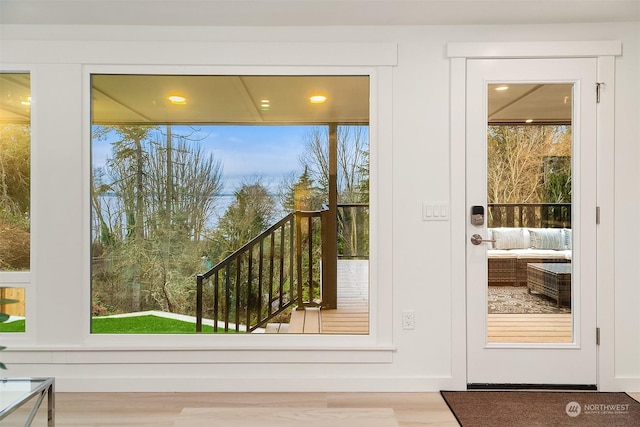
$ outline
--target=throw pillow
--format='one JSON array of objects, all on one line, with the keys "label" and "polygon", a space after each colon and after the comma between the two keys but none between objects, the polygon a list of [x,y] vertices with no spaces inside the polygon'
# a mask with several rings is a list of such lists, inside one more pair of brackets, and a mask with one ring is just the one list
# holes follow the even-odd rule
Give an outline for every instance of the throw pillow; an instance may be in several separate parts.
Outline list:
[{"label": "throw pillow", "polygon": [[564,250],[566,246],[564,233],[562,229],[529,229],[531,244],[531,248],[537,249]]},{"label": "throw pillow", "polygon": [[572,229],[565,229],[564,228],[566,249],[572,250]]},{"label": "throw pillow", "polygon": [[492,244],[495,249],[524,249],[525,247],[524,235],[522,229],[518,228],[493,228],[493,239],[496,241]]}]

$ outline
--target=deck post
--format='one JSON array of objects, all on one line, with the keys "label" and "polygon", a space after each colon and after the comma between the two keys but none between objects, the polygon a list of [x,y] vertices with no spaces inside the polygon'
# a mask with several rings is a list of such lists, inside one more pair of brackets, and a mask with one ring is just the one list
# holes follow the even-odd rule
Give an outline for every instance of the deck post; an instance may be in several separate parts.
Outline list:
[{"label": "deck post", "polygon": [[329,123],[329,182],[328,209],[322,213],[322,307],[330,309],[337,309],[337,201],[337,123]]}]

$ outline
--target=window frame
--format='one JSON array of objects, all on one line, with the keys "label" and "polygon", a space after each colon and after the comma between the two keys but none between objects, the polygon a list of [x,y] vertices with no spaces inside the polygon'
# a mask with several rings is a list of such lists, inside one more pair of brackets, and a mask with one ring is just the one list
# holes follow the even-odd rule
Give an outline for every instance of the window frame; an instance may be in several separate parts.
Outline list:
[{"label": "window frame", "polygon": [[[34,180],[34,146],[33,129],[34,123],[33,118],[35,105],[32,103],[30,113],[30,185],[30,265],[29,270],[19,271],[0,271],[0,287],[7,288],[24,288],[25,302],[25,332],[0,333],[3,341],[16,341],[20,343],[32,342],[34,338],[34,327],[29,325],[35,325],[35,295],[34,286],[32,282],[32,272],[34,268],[35,259],[34,242],[34,223],[33,218],[35,214],[34,205],[34,188],[33,184]],[[32,66],[24,64],[5,64],[0,67],[0,73],[7,74],[29,74],[30,91],[32,99],[35,99],[34,92],[34,71]]]},{"label": "window frame", "polygon": [[[310,67],[306,66],[213,66],[113,65],[84,65],[83,70],[83,94],[85,108],[83,108],[83,182],[88,183],[91,176],[91,74],[202,75],[364,75],[369,76],[370,92],[369,134],[370,172],[370,291],[369,334],[360,336],[354,335],[280,335],[276,334],[244,335],[207,334],[199,335],[110,335],[90,333],[91,311],[91,278],[90,261],[91,223],[90,193],[87,186],[83,195],[83,278],[83,313],[84,342],[89,346],[135,349],[167,349],[176,347],[198,349],[259,350],[281,349],[300,350],[337,349],[342,350],[382,349],[385,354],[392,350],[391,286],[382,286],[384,278],[390,281],[390,268],[383,266],[391,264],[390,253],[391,242],[390,223],[391,208],[390,187],[380,188],[380,183],[390,181],[391,164],[379,162],[380,158],[390,159],[390,144],[382,145],[379,141],[383,135],[390,140],[391,106],[390,98],[391,80],[391,71],[389,67],[355,66]],[[381,241],[386,241],[385,250],[380,252]],[[388,217],[387,226],[382,223],[380,217]],[[380,355],[372,357],[378,362]],[[386,200],[383,209],[381,200]],[[265,355],[256,357],[262,360]],[[380,153],[381,148],[387,153]],[[381,262],[382,258],[389,262]],[[382,358],[387,360],[388,354]]]}]

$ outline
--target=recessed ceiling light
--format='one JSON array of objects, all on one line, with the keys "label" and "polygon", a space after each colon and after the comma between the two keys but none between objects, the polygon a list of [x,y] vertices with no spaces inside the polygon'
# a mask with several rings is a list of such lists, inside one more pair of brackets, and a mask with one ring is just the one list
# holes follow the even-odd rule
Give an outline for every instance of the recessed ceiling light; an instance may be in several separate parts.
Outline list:
[{"label": "recessed ceiling light", "polygon": [[504,91],[509,89],[509,87],[505,85],[501,86],[499,86],[494,89],[497,91]]},{"label": "recessed ceiling light", "polygon": [[173,95],[168,97],[169,101],[173,104],[182,105],[186,104],[187,102],[185,97],[176,95]]},{"label": "recessed ceiling light", "polygon": [[268,104],[270,103],[270,99],[264,98],[266,99],[261,99],[261,101],[260,102],[264,104]]},{"label": "recessed ceiling light", "polygon": [[533,119],[529,119],[525,120],[525,123],[532,123],[533,121]]},{"label": "recessed ceiling light", "polygon": [[327,99],[327,97],[322,95],[321,95],[310,96],[309,101],[312,103],[324,103]]}]

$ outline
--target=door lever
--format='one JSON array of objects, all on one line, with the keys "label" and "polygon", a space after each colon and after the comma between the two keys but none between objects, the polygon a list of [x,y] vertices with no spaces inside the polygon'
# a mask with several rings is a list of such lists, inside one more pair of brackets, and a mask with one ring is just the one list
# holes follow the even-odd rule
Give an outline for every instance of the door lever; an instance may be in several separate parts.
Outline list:
[{"label": "door lever", "polygon": [[483,239],[481,235],[477,234],[473,234],[470,239],[472,244],[476,245],[480,245],[482,243],[491,243],[496,242],[496,240],[490,239]]}]

